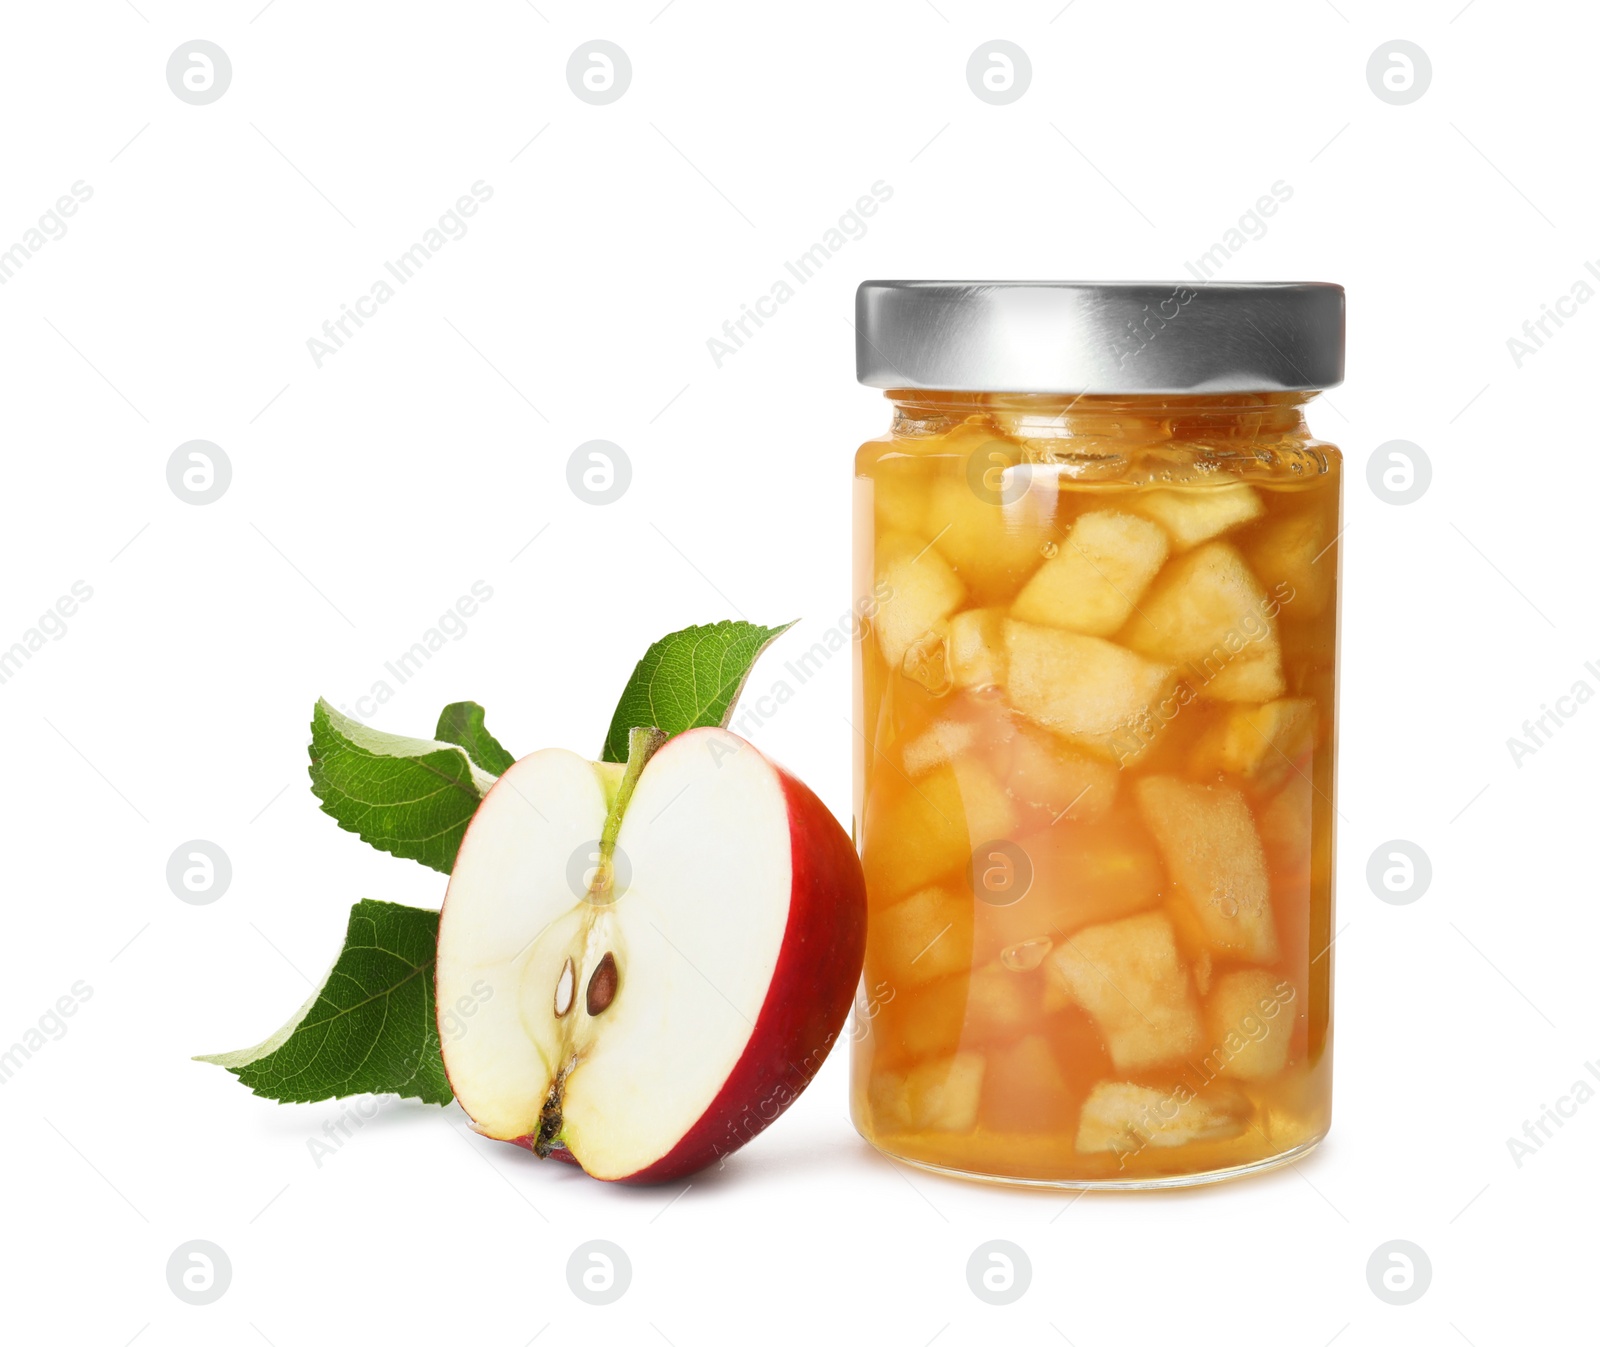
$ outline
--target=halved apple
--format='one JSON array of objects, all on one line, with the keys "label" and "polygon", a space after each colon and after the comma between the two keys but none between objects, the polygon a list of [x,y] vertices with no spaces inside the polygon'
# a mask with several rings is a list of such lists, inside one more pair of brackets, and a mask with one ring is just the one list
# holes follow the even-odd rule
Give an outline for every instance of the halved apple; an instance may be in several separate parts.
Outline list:
[{"label": "halved apple", "polygon": [[596,1178],[643,1183],[669,1180],[713,1163],[756,1135],[798,1097],[837,1040],[860,975],[867,911],[861,870],[848,837],[812,792],[731,732],[703,727],[662,742],[658,732],[635,731],[629,765],[597,764],[558,748],[534,753],[509,767],[483,800],[460,847],[442,910],[437,963],[437,1003],[442,1013],[466,995],[479,1003],[465,1030],[441,1033],[444,1064],[456,1097],[481,1133],[575,1162]]}]

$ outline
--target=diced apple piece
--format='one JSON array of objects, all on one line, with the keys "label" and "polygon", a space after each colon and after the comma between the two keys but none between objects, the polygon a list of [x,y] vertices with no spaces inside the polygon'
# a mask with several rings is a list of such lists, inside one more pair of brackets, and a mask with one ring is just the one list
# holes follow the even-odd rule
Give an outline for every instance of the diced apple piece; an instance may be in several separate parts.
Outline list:
[{"label": "diced apple piece", "polygon": [[881,909],[873,908],[869,918],[872,976],[886,980],[893,988],[911,988],[970,967],[973,921],[972,904],[963,894],[932,886]]},{"label": "diced apple piece", "polygon": [[858,528],[863,523],[871,523],[879,536],[891,533],[915,534],[921,526],[925,509],[925,476],[928,470],[926,463],[912,457],[880,458],[866,469],[867,475],[855,478],[859,489],[864,482],[869,491],[862,501],[864,519],[858,515]]},{"label": "diced apple piece", "polygon": [[1139,491],[1131,498],[1130,507],[1165,527],[1177,550],[1185,550],[1262,515],[1265,507],[1256,492],[1245,483]]},{"label": "diced apple piece", "polygon": [[1281,788],[1259,810],[1259,834],[1272,869],[1280,879],[1294,877],[1304,883],[1309,874],[1313,840],[1313,815],[1314,791],[1309,772],[1311,764],[1308,759],[1297,764],[1297,770],[1287,775]]},{"label": "diced apple piece", "polygon": [[1017,829],[1018,815],[1014,804],[982,760],[970,755],[953,760],[950,767],[966,820],[968,837],[973,845],[1009,836]]},{"label": "diced apple piece", "polygon": [[1006,603],[1034,570],[1044,561],[1044,546],[1051,534],[1051,513],[1057,494],[1052,483],[1047,494],[1038,484],[1026,483],[1021,496],[1013,501],[995,500],[975,492],[963,474],[960,478],[938,478],[928,487],[928,512],[922,527],[950,560],[961,580],[981,603]]},{"label": "diced apple piece", "polygon": [[914,782],[899,782],[880,769],[880,778],[867,800],[860,844],[869,898],[873,904],[886,903],[907,895],[961,866],[970,853],[958,787],[951,769],[947,765]]},{"label": "diced apple piece", "polygon": [[907,1084],[904,1074],[886,1069],[876,1063],[870,1073],[867,1088],[868,1109],[874,1125],[879,1130],[892,1134],[908,1130],[911,1123]]},{"label": "diced apple piece", "polygon": [[1213,953],[1261,962],[1275,958],[1277,945],[1264,852],[1248,805],[1237,789],[1193,784],[1176,777],[1152,776],[1137,782],[1134,793],[1146,825],[1154,836],[1177,893],[1192,910]]},{"label": "diced apple piece", "polygon": [[984,1057],[978,1052],[962,1051],[949,1058],[922,1063],[906,1074],[904,1087],[906,1111],[910,1126],[918,1130],[958,1132],[970,1130],[976,1125],[984,1073]]},{"label": "diced apple piece", "polygon": [[1004,685],[1006,678],[1004,626],[1005,610],[998,608],[964,610],[954,615],[949,621],[946,645],[950,668],[955,686],[962,689],[972,689]]},{"label": "diced apple piece", "polygon": [[1212,1082],[1201,1095],[1181,1084],[1166,1088],[1121,1082],[1102,1082],[1093,1088],[1080,1113],[1076,1147],[1081,1154],[1112,1152],[1124,1156],[1136,1154],[1147,1146],[1170,1148],[1198,1141],[1227,1139],[1243,1132],[1249,1111],[1249,1101],[1239,1089],[1224,1082]]},{"label": "diced apple piece", "polygon": [[937,766],[948,762],[974,745],[979,730],[973,722],[959,719],[949,719],[937,722],[915,738],[907,742],[902,749],[902,762],[907,773],[913,776],[918,776]]},{"label": "diced apple piece", "polygon": [[1285,601],[1283,611],[1287,619],[1300,620],[1321,616],[1332,599],[1338,555],[1331,547],[1330,521],[1319,511],[1308,511],[1271,520],[1262,526],[1248,552],[1255,573],[1268,583],[1287,582],[1294,595]]},{"label": "diced apple piece", "polygon": [[869,951],[867,974],[873,987],[876,1010],[872,1023],[874,1050],[884,1058],[896,1061],[917,1061],[956,1052],[961,1046],[966,1011],[968,967],[939,980],[914,988],[892,986],[878,973]]},{"label": "diced apple piece", "polygon": [[1012,608],[1012,616],[1021,621],[1075,631],[1092,636],[1108,636],[1121,628],[1166,559],[1168,548],[1165,532],[1149,520],[1113,511],[1093,511],[1078,517],[1057,555],[1044,563],[1023,588]]},{"label": "diced apple piece", "polygon": [[1057,944],[1085,927],[1103,924],[1153,907],[1160,901],[1164,875],[1145,834],[1137,826],[1123,820],[1106,820],[1093,825],[1077,825],[1066,820],[1017,839],[1032,869],[1032,882],[1022,898],[1004,905],[981,901],[975,905],[976,956],[982,959],[999,957],[1006,949],[1043,936]]},{"label": "diced apple piece", "polygon": [[1265,702],[1282,695],[1286,686],[1280,654],[1277,645],[1273,645],[1257,656],[1248,650],[1219,671],[1199,689],[1202,696],[1215,701],[1250,703]]},{"label": "diced apple piece", "polygon": [[980,758],[962,757],[934,768],[914,781],[884,781],[867,799],[862,860],[871,900],[878,902],[909,893],[969,864],[973,845],[1010,835],[1018,822],[1015,806]]},{"label": "diced apple piece", "polygon": [[1136,1071],[1180,1062],[1201,1047],[1202,1029],[1187,970],[1179,958],[1171,923],[1160,913],[1147,913],[1080,931],[1051,951],[1050,965],[1070,1003],[1086,1009],[1098,1024],[1115,1067],[1120,1071]]},{"label": "diced apple piece", "polygon": [[883,595],[873,622],[888,668],[898,672],[911,645],[932,630],[959,607],[966,590],[941,553],[930,542],[905,534],[889,534],[880,541],[878,549],[878,593]]},{"label": "diced apple piece", "polygon": [[940,442],[940,452],[951,456],[946,474],[933,481],[927,489],[927,511],[922,525],[926,536],[935,540],[973,594],[985,603],[1006,602],[1043,559],[1043,546],[1050,537],[1060,494],[1050,468],[1024,462],[1023,448],[1002,436],[987,420],[973,420],[955,428]]},{"label": "diced apple piece", "polygon": [[966,1038],[978,1041],[1013,1038],[1037,1024],[1043,980],[1029,973],[1014,971],[997,961],[971,971],[966,1012]]},{"label": "diced apple piece", "polygon": [[1294,1026],[1293,1013],[1287,1008],[1294,999],[1294,987],[1273,974],[1261,969],[1247,969],[1221,975],[1205,1004],[1205,1017],[1211,1056],[1223,1075],[1245,1080],[1262,1080],[1277,1074],[1286,1065]]},{"label": "diced apple piece", "polygon": [[1063,1132],[1070,1123],[1074,1105],[1073,1094],[1047,1039],[1042,1034],[1031,1033],[1009,1046],[989,1050],[984,1077],[982,1114],[986,1128],[999,1132]]},{"label": "diced apple piece", "polygon": [[1202,697],[1226,701],[1269,701],[1282,696],[1285,689],[1280,651],[1272,616],[1273,606],[1238,551],[1229,544],[1214,541],[1178,558],[1167,568],[1143,600],[1121,635],[1125,644],[1144,655],[1177,667]]},{"label": "diced apple piece", "polygon": [[875,1069],[869,1088],[869,1103],[877,1125],[888,1131],[905,1130],[958,1132],[971,1130],[976,1124],[984,1072],[984,1059],[981,1053],[967,1051],[921,1063],[903,1074]]},{"label": "diced apple piece", "polygon": [[1191,754],[1191,767],[1197,774],[1226,773],[1269,785],[1281,778],[1314,743],[1317,726],[1317,703],[1311,698],[1285,698],[1254,706],[1232,707],[1200,737]]},{"label": "diced apple piece", "polygon": [[1173,687],[1173,670],[1169,665],[1148,660],[1104,639],[1012,621],[1005,624],[1009,663],[1007,689],[1010,703],[1020,713],[1054,733],[1110,757],[1131,761],[1143,754],[1164,722],[1154,712]]},{"label": "diced apple piece", "polygon": [[1117,765],[1075,751],[1060,741],[1024,728],[1018,731],[1011,749],[1010,771],[1004,782],[1013,798],[1023,804],[1045,810],[1053,821],[1094,822],[1106,816],[1115,802],[1120,775]]}]

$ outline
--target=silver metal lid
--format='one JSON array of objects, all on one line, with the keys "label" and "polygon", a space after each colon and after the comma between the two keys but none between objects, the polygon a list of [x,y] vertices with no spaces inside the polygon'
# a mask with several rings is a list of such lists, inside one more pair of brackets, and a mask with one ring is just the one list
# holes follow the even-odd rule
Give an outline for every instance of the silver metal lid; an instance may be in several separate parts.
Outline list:
[{"label": "silver metal lid", "polygon": [[856,304],[857,380],[874,387],[1032,393],[1138,394],[1311,390],[1335,386],[1343,380],[1344,290],[1328,283],[1254,283],[872,280],[860,284]]}]

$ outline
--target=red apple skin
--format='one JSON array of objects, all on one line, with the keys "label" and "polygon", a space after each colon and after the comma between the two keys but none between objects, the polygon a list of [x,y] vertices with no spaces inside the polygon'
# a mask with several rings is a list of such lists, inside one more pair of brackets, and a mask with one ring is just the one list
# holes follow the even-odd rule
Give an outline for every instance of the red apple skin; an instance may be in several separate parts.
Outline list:
[{"label": "red apple skin", "polygon": [[[669,1152],[646,1168],[612,1181],[643,1185],[663,1183],[691,1174],[725,1158],[762,1131],[799,1097],[839,1039],[859,981],[864,957],[867,911],[865,884],[855,847],[836,819],[807,786],[775,764],[770,764],[779,776],[789,814],[792,878],[789,916],[771,984],[746,1048],[706,1111]],[[581,1158],[559,1147],[552,1156],[581,1166]],[[533,1136],[514,1142],[532,1149]]]}]

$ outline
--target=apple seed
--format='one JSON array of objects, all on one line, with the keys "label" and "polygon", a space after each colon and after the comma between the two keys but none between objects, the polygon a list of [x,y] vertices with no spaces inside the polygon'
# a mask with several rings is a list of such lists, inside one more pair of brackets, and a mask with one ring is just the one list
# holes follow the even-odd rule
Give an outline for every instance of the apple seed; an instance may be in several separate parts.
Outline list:
[{"label": "apple seed", "polygon": [[586,995],[586,1005],[589,1016],[596,1016],[602,1012],[613,1002],[618,986],[618,971],[613,954],[608,951],[602,958],[590,978]]},{"label": "apple seed", "polygon": [[569,955],[564,964],[555,990],[554,1013],[558,1019],[565,1016],[573,1003],[575,988],[575,973],[572,959]]}]

